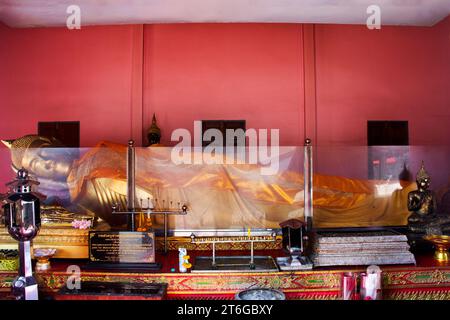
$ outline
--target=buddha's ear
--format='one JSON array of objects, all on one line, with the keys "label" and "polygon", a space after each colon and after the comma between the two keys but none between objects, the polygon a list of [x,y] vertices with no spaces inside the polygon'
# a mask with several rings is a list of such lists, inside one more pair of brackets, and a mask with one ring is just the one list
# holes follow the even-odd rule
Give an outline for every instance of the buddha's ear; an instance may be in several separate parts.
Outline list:
[{"label": "buddha's ear", "polygon": [[1,140],[1,141],[4,145],[10,149],[12,148],[12,143],[13,145],[14,140]]}]

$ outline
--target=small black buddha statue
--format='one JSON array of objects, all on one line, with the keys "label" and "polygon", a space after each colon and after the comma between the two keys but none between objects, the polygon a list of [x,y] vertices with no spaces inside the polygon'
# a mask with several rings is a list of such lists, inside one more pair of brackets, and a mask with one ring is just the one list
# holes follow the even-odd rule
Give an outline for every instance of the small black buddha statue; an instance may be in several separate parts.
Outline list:
[{"label": "small black buddha statue", "polygon": [[158,146],[160,145],[161,135],[161,131],[159,127],[158,128],[155,114],[153,114],[152,123],[147,133],[147,137],[149,144],[148,146]]},{"label": "small black buddha statue", "polygon": [[408,226],[409,230],[415,233],[419,233],[439,235],[446,231],[450,231],[450,215],[446,214],[439,214],[437,211],[437,204],[435,194],[429,188],[431,180],[430,177],[426,171],[423,163],[416,177],[416,181],[418,189],[409,193],[408,196],[408,210],[412,212],[408,219]]}]

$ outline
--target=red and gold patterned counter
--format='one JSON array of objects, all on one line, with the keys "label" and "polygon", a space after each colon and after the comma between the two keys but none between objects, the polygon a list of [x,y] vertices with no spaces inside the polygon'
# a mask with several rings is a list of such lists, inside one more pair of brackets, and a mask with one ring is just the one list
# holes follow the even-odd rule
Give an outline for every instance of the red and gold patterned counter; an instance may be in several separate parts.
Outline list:
[{"label": "red and gold patterned counter", "polygon": [[[167,299],[233,299],[236,292],[253,287],[268,287],[282,290],[286,295],[288,299],[340,299],[340,285],[342,273],[348,271],[363,271],[364,267],[332,268],[321,268],[309,271],[295,272],[253,273],[186,273],[170,272],[170,268],[177,268],[177,252],[170,252],[168,256],[159,258],[163,264],[163,268],[160,272],[149,273],[108,272],[102,271],[81,271],[81,280],[100,281],[110,282],[114,281],[127,283],[134,282],[146,283],[163,282],[168,284]],[[429,299],[450,300],[450,264],[444,265],[437,265],[430,257],[417,257],[418,266],[383,266],[383,298],[388,299]],[[86,261],[69,261],[53,261],[51,271],[36,274],[43,291],[50,295],[55,295],[58,289],[62,287],[70,275],[65,271],[70,264],[78,265],[82,268]],[[0,275],[0,291],[7,294],[12,279],[15,277],[15,273],[2,271]],[[191,251],[191,256],[195,256],[195,252]]]}]

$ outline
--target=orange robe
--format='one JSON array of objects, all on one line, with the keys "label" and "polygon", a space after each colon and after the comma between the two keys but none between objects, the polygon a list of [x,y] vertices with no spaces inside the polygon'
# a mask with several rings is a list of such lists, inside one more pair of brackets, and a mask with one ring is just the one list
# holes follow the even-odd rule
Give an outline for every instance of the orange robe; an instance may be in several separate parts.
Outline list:
[{"label": "orange robe", "polygon": [[[303,214],[303,175],[300,171],[300,165],[296,161],[302,153],[302,148],[285,148],[280,155],[281,162],[289,164],[283,166],[277,175],[265,176],[260,175],[260,166],[255,164],[224,164],[212,165],[202,164],[176,165],[171,160],[171,148],[160,147],[158,148],[136,148],[136,176],[137,194],[136,207],[142,202],[145,208],[149,197],[155,206],[177,207],[179,203],[188,205],[189,213],[185,216],[171,216],[169,221],[171,228],[190,230],[190,229],[271,228],[279,228],[279,223],[290,218],[301,218]],[[387,196],[377,196],[376,187],[384,181],[350,179],[341,177],[314,174],[313,181],[314,226],[319,227],[383,226],[406,225],[409,214],[407,207],[407,195],[414,187],[413,183],[404,189],[400,189]],[[113,225],[125,222],[118,217],[111,217],[111,207],[114,202],[118,202],[125,206],[126,188],[126,146],[108,142],[101,142],[96,147],[89,150],[73,165],[68,181],[72,201],[83,209],[94,213]]]}]

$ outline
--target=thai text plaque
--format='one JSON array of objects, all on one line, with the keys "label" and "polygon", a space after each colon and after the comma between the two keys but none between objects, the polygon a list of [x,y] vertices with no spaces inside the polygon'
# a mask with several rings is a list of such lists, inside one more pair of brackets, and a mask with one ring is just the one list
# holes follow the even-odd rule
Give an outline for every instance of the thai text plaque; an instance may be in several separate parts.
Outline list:
[{"label": "thai text plaque", "polygon": [[89,256],[91,262],[118,263],[155,263],[155,237],[153,232],[136,232],[114,231],[91,231],[89,234]]}]

